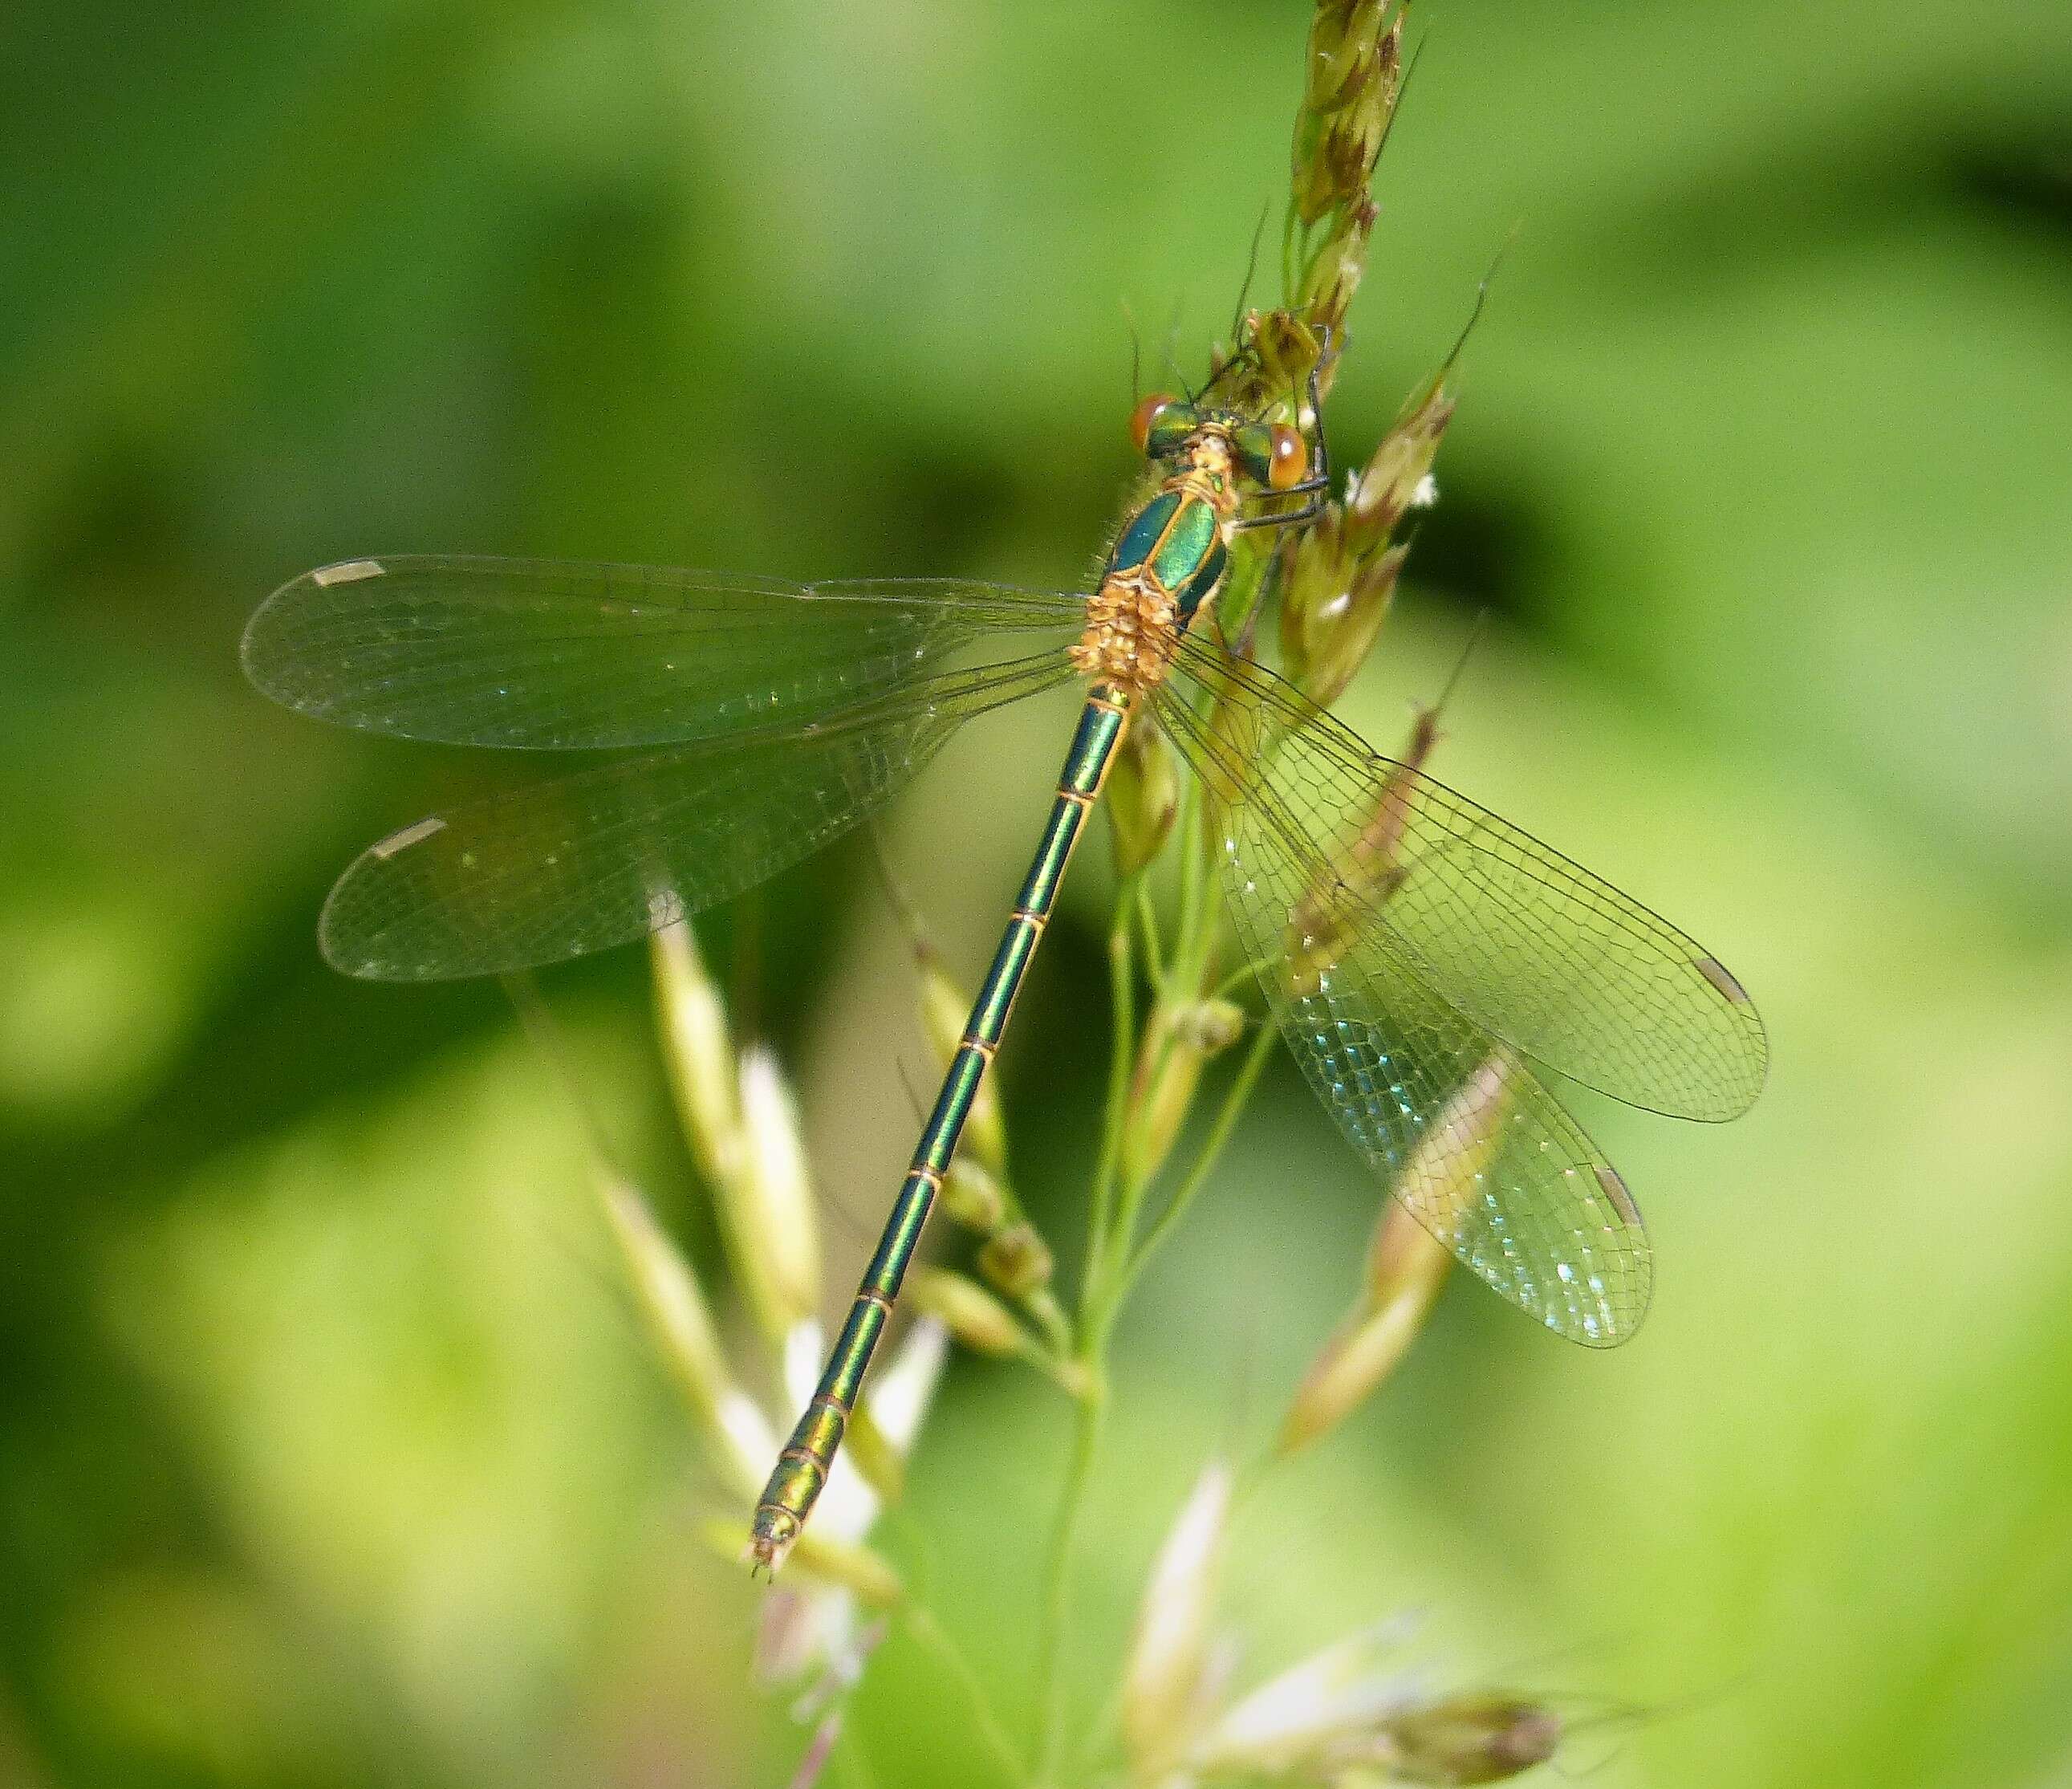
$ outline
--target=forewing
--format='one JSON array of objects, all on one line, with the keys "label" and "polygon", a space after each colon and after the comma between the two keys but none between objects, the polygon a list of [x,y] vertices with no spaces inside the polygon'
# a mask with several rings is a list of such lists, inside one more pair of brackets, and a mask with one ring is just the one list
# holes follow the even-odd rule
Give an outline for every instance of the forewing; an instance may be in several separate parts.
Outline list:
[{"label": "forewing", "polygon": [[1391,936],[1362,926],[1363,915],[1315,890],[1319,858],[1300,817],[1280,801],[1275,779],[1260,775],[1262,742],[1227,715],[1212,728],[1170,689],[1157,695],[1157,714],[1201,779],[1218,829],[1227,902],[1239,938],[1297,1061],[1341,1129],[1396,1196],[1457,1257],[1503,1296],[1565,1338],[1593,1347],[1614,1346],[1629,1338],[1645,1316],[1651,1285],[1651,1251],[1638,1209],[1601,1154],[1512,1049],[1433,995],[1399,958]]},{"label": "forewing", "polygon": [[318,718],[363,730],[426,740],[497,747],[567,750],[672,744],[828,713],[899,687],[939,666],[948,652],[985,635],[1072,631],[1084,621],[1082,598],[944,579],[809,585],[691,570],[450,556],[404,556],[343,562],[306,574],[274,593],[250,620],[242,656],[250,680],[275,701]]},{"label": "forewing", "polygon": [[1739,1116],[1758,1097],[1767,1071],[1767,1043],[1760,1016],[1737,982],[1708,951],[1620,890],[1495,815],[1418,771],[1379,755],[1272,672],[1190,636],[1183,642],[1182,668],[1256,735],[1261,775],[1309,842],[1312,867],[1355,930],[1386,942],[1391,966],[1416,977],[1426,993],[1537,1063],[1626,1103],[1674,1116],[1715,1121]]},{"label": "forewing", "polygon": [[878,808],[925,763],[964,718],[1068,680],[1071,666],[1061,649],[982,672],[949,672],[818,722],[628,756],[448,811],[402,829],[369,849],[345,872],[324,907],[319,936],[326,956],[345,973],[380,981],[430,981],[507,972],[557,961],[619,944],[740,893],[838,837]]}]

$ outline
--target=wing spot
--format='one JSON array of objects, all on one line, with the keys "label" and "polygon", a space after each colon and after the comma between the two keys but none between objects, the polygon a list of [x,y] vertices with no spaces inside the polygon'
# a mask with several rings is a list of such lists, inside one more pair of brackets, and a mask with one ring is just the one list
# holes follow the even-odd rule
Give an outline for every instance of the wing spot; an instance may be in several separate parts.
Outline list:
[{"label": "wing spot", "polygon": [[1642,1223],[1640,1213],[1622,1179],[1608,1164],[1593,1164],[1595,1174],[1604,1191],[1626,1223],[1637,1227]]},{"label": "wing spot", "polygon": [[327,587],[385,575],[385,569],[377,560],[361,559],[342,562],[318,569],[310,574],[311,582],[319,587]]},{"label": "wing spot", "polygon": [[378,860],[386,861],[404,850],[445,829],[447,822],[442,818],[433,816],[401,829],[378,841],[369,848],[370,854]]},{"label": "wing spot", "polygon": [[1693,960],[1693,966],[1731,1006],[1745,1006],[1749,1005],[1749,997],[1735,977],[1715,957],[1702,956]]}]

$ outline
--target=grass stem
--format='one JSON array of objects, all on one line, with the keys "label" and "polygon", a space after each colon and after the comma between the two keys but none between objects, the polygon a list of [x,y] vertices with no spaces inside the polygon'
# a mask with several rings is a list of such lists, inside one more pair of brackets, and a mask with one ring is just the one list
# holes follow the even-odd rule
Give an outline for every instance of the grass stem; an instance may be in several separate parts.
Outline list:
[{"label": "grass stem", "polygon": [[[1073,1565],[1104,1417],[1108,1390],[1099,1355],[1087,1360],[1091,1378],[1086,1393],[1076,1405],[1072,1450],[1059,1504],[1046,1565],[1036,1672],[1035,1718],[1037,1722],[1035,1783],[1038,1789],[1057,1789],[1056,1778],[1064,1746],[1069,1690],[1063,1670],[1065,1637],[1070,1618]],[[1089,1324],[1084,1333],[1084,1347],[1104,1356],[1106,1331]]]},{"label": "grass stem", "polygon": [[1263,1022],[1257,1028],[1254,1041],[1227,1094],[1208,1136],[1186,1176],[1151,1226],[1124,1269],[1118,1300],[1125,1296],[1149,1261],[1178,1225],[1208,1178],[1228,1141],[1278,1038],[1272,1024]]},{"label": "grass stem", "polygon": [[904,1623],[911,1636],[927,1648],[963,1688],[972,1709],[980,1736],[1009,1780],[1019,1787],[1029,1782],[1028,1767],[992,1705],[983,1683],[963,1650],[926,1606],[911,1603],[905,1611]]}]

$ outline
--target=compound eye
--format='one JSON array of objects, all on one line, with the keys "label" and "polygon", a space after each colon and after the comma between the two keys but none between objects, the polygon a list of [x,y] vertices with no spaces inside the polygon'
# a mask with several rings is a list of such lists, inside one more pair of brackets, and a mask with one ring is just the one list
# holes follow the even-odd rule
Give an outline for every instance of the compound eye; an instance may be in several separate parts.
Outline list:
[{"label": "compound eye", "polygon": [[1131,438],[1140,454],[1148,452],[1152,429],[1162,413],[1174,408],[1178,401],[1169,393],[1153,393],[1143,397],[1133,413],[1130,424]]},{"label": "compound eye", "polygon": [[1288,425],[1274,425],[1269,431],[1270,440],[1266,481],[1272,490],[1285,491],[1301,483],[1307,474],[1309,465],[1306,446],[1299,430]]}]

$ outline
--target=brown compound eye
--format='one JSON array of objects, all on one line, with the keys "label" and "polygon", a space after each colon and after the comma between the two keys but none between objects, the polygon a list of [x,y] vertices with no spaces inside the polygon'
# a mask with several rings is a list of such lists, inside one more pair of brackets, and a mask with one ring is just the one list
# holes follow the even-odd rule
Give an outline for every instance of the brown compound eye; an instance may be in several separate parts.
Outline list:
[{"label": "brown compound eye", "polygon": [[1171,394],[1157,393],[1144,397],[1133,411],[1130,423],[1131,438],[1139,454],[1148,452],[1153,426],[1163,413],[1173,408],[1178,402]]},{"label": "brown compound eye", "polygon": [[1285,491],[1301,483],[1307,473],[1309,464],[1305,442],[1298,430],[1286,425],[1275,425],[1271,430],[1266,483],[1275,491]]}]

